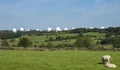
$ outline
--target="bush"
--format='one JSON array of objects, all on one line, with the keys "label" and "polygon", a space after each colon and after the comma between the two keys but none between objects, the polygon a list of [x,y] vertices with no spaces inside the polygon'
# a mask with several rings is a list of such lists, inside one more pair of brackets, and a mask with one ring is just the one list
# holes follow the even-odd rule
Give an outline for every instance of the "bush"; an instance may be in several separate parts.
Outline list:
[{"label": "bush", "polygon": [[76,40],[75,45],[79,48],[87,48],[91,47],[92,43],[90,37],[88,36],[82,36],[84,37],[78,36]]},{"label": "bush", "polygon": [[18,44],[18,46],[27,47],[32,45],[32,44],[31,40],[27,37],[24,37],[20,38],[20,40]]},{"label": "bush", "polygon": [[110,37],[108,37],[102,40],[101,41],[100,43],[103,45],[108,44],[112,44],[112,38]]},{"label": "bush", "polygon": [[120,36],[115,36],[117,37],[114,37],[112,41],[114,49],[115,48],[120,48]]},{"label": "bush", "polygon": [[15,42],[16,40],[15,39],[11,39],[10,42]]}]

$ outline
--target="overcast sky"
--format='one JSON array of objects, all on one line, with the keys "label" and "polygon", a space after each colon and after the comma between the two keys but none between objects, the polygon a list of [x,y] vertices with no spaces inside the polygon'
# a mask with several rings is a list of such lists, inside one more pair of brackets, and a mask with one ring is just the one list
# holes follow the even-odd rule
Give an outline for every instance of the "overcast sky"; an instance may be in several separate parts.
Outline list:
[{"label": "overcast sky", "polygon": [[63,28],[66,27],[71,28],[76,27],[103,27],[101,26],[107,27],[116,26],[120,26],[120,0],[0,0],[0,29],[8,29],[17,28],[21,27],[29,29],[34,29],[38,28],[42,29],[46,29],[49,27],[53,28],[53,29],[59,26],[59,27]]}]

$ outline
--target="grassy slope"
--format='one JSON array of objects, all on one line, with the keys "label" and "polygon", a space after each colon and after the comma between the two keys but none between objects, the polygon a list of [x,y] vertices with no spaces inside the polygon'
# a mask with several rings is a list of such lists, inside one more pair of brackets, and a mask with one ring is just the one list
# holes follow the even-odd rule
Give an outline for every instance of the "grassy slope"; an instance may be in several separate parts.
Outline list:
[{"label": "grassy slope", "polygon": [[110,70],[107,68],[103,66],[105,65],[101,64],[100,65],[101,60],[101,56],[105,54],[108,54],[112,56],[112,58],[111,62],[116,64],[117,66],[117,68],[115,69],[109,69],[112,70],[118,70],[120,69],[119,65],[120,67],[120,61],[119,63],[120,59],[119,60],[120,56],[120,52],[115,52],[111,51],[107,52],[106,50],[106,52],[100,51],[24,51],[10,50],[8,51],[4,50],[0,50],[0,69],[3,70]]},{"label": "grassy slope", "polygon": [[[33,45],[37,45],[38,46],[42,44],[46,44],[48,43],[44,41],[47,40],[47,35],[43,35],[41,36],[30,36],[31,41],[32,39]],[[79,34],[68,34],[70,33],[66,34],[62,33],[64,34],[58,34],[57,36],[61,36],[65,37],[70,36],[75,36]],[[54,43],[52,44],[55,45],[66,43],[66,42],[62,41],[54,41],[50,43]],[[17,44],[19,40],[19,38],[17,41],[13,42],[9,42],[12,47],[13,44],[17,45]],[[72,45],[75,41],[75,39],[72,39],[67,42],[69,45],[69,42],[71,44],[72,42]],[[51,36],[54,40],[56,38],[56,35],[49,35],[49,39]],[[9,40],[8,39],[8,41],[9,41]]]},{"label": "grassy slope", "polygon": [[87,35],[99,37],[103,37],[107,34],[103,33],[95,32],[87,32],[89,33],[84,33],[84,35]]},{"label": "grassy slope", "polygon": [[[45,35],[41,36],[32,36],[30,37],[33,41],[34,46],[36,44],[37,45],[46,44],[48,43],[44,41],[47,40],[47,36]],[[58,34],[57,36],[61,36],[65,37],[70,36],[76,36],[78,34]],[[52,45],[57,45],[60,44],[65,43],[67,42],[59,41],[54,41],[50,42],[54,44]],[[56,38],[56,35],[49,35],[49,39],[51,36],[54,40]],[[75,41],[75,39],[72,39],[68,42],[66,43],[74,43]]]},{"label": "grassy slope", "polygon": [[[95,45],[95,47],[100,45],[97,44],[96,46],[96,42],[100,41],[99,42],[102,40],[99,40],[105,38],[105,33],[93,32],[87,32],[89,33],[84,33],[84,35],[88,35],[93,37],[90,38],[92,38],[93,46]],[[33,43],[33,47],[34,45],[39,46],[42,44],[46,45],[48,43],[44,41],[47,40],[47,35],[45,34],[41,36],[30,36],[30,40],[31,39]],[[68,40],[68,42],[62,41],[53,41],[51,42],[53,45],[57,45],[61,44],[59,45],[64,44],[74,44],[75,40],[76,39],[72,39]],[[57,36],[67,37],[68,36],[76,36],[79,34],[67,33],[58,33]],[[17,44],[19,40],[18,38],[15,42],[9,42],[11,46],[16,45],[17,45]],[[49,39],[51,36],[54,40],[56,38],[56,34],[53,35],[49,34]],[[111,45],[106,45],[108,46],[104,45],[104,47],[111,48]],[[9,41],[9,40],[8,39],[8,41]]]}]

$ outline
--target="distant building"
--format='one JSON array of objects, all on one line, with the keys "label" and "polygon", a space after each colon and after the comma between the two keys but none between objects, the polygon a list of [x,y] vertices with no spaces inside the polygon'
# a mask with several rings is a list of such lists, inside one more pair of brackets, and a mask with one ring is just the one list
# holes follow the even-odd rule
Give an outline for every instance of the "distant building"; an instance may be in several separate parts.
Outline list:
[{"label": "distant building", "polygon": [[71,28],[74,29],[75,29],[75,27]]},{"label": "distant building", "polygon": [[102,26],[101,29],[104,29],[106,27]]},{"label": "distant building", "polygon": [[18,31],[16,30],[18,29],[14,28],[13,27],[12,32],[16,33]]},{"label": "distant building", "polygon": [[38,29],[41,31],[42,31],[42,29]]},{"label": "distant building", "polygon": [[64,30],[67,31],[68,29],[69,28],[65,27]]},{"label": "distant building", "polygon": [[61,31],[63,30],[59,27],[56,27],[56,32]]},{"label": "distant building", "polygon": [[41,30],[37,28],[36,31],[40,31]]},{"label": "distant building", "polygon": [[48,32],[52,31],[52,28],[48,27]]},{"label": "distant building", "polygon": [[20,31],[25,31],[25,29],[21,27],[20,26]]},{"label": "distant building", "polygon": [[26,29],[25,31],[30,31],[30,29]]},{"label": "distant building", "polygon": [[90,29],[94,29],[94,27],[90,27]]}]

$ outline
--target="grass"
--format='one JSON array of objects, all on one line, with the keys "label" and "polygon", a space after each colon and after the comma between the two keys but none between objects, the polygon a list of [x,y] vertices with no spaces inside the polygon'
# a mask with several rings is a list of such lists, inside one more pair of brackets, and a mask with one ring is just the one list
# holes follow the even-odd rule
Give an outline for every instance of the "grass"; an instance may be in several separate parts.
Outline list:
[{"label": "grass", "polygon": [[[31,40],[33,43],[32,47],[33,46],[38,46],[43,45],[47,45],[48,42],[45,41],[48,40],[47,35],[48,34],[44,34],[41,36],[29,36]],[[96,46],[96,45],[99,46],[99,45],[95,43],[102,41],[100,40],[104,38],[105,38],[105,33],[93,32],[87,32],[89,33],[84,33],[84,35],[88,35],[91,36],[92,40],[92,44]],[[70,39],[66,42],[65,40],[57,41],[53,41],[49,42],[52,43],[53,46],[55,46],[63,44],[74,44],[76,40],[77,39]],[[74,37],[72,36],[76,36],[79,34],[69,33],[64,33],[52,34],[50,32],[48,37],[50,38],[51,36],[54,40],[56,37],[57,36],[65,37],[69,36]],[[17,45],[17,44],[19,41],[18,37],[17,40],[14,42],[10,42],[10,40],[8,40],[8,41],[10,45],[10,46]]]},{"label": "grass", "polygon": [[[29,36],[29,37],[33,43],[33,47],[35,45],[40,46],[42,44],[46,45],[48,43],[44,41],[47,40],[47,35],[43,35],[41,36]],[[70,36],[77,36],[79,34],[66,33],[67,34],[63,33],[61,35],[61,33],[56,36],[59,36],[65,37]],[[53,45],[63,44],[67,42],[64,41],[54,41],[50,42],[54,44]],[[11,47],[13,45],[17,45],[17,44],[19,41],[18,37],[17,40],[14,42],[10,42],[10,38],[8,41]],[[75,41],[75,39],[71,39],[66,43],[71,44],[73,44]],[[54,35],[49,34],[49,39],[51,36],[54,40],[56,37],[55,33]]]},{"label": "grass", "polygon": [[[32,51],[20,50],[22,51],[14,50],[0,50],[0,69],[3,70],[118,70],[120,69],[119,65],[120,67],[120,61],[119,63],[120,59],[119,59],[120,57],[120,52],[110,51],[85,51],[71,50],[67,51],[63,50],[55,51]],[[107,68],[102,64],[101,63],[101,56],[105,54],[107,54],[111,55],[112,58],[111,63],[115,63],[117,66],[117,68],[115,69],[111,69]]]},{"label": "grass", "polygon": [[84,35],[87,35],[99,37],[105,37],[106,34],[105,33],[93,32],[87,32],[89,33],[84,33]]}]

